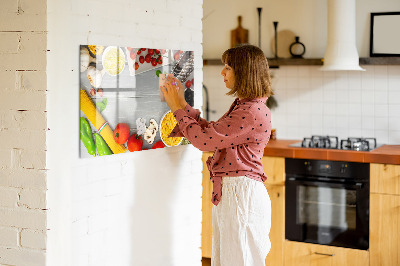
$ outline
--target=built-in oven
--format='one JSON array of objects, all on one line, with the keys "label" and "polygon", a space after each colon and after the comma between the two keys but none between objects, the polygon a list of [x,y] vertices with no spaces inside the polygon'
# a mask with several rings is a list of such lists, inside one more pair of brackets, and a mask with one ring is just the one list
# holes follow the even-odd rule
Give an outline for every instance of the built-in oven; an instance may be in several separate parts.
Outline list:
[{"label": "built-in oven", "polygon": [[285,236],[288,240],[312,243],[367,250],[369,245],[369,164],[364,163],[299,159],[287,158],[285,162],[286,176],[285,215]]}]

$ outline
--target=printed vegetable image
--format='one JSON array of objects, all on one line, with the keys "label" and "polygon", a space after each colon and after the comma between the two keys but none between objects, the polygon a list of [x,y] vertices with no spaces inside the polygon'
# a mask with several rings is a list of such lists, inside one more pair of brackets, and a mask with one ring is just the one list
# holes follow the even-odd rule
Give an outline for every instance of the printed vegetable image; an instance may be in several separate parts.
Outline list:
[{"label": "printed vegetable image", "polygon": [[141,136],[136,134],[133,134],[129,137],[127,145],[129,151],[131,152],[138,151],[142,150],[143,144],[143,140]]},{"label": "printed vegetable image", "polygon": [[190,88],[191,86],[192,85],[190,80],[188,80],[185,85],[187,87],[185,88]]},{"label": "printed vegetable image", "polygon": [[158,130],[158,124],[154,119],[150,119],[149,124],[150,122],[149,127],[147,127],[145,132],[144,135],[144,139],[150,144],[152,144],[156,136],[156,134]]},{"label": "printed vegetable image", "polygon": [[103,112],[105,109],[107,105],[107,100],[106,98],[104,99],[100,102],[97,102],[96,105],[100,112]]},{"label": "printed vegetable image", "polygon": [[102,59],[104,70],[104,71],[113,76],[120,74],[124,69],[125,65],[125,55],[122,49],[112,46],[110,46],[105,49]]},{"label": "printed vegetable image", "polygon": [[123,144],[126,143],[129,137],[130,133],[130,129],[128,124],[124,123],[119,123],[114,130],[114,137],[115,141],[119,144]]},{"label": "printed vegetable image", "polygon": [[96,55],[100,55],[102,54],[104,50],[104,46],[88,45],[89,50],[93,53],[92,54]]},{"label": "printed vegetable image", "polygon": [[126,151],[125,146],[116,143],[113,136],[113,132],[111,128],[97,109],[92,101],[87,94],[85,90],[80,90],[80,107],[82,111],[93,125],[99,133],[104,139],[114,154],[123,153]]},{"label": "printed vegetable image", "polygon": [[98,133],[94,133],[96,146],[97,151],[99,155],[100,156],[107,155],[111,155],[112,153],[112,152],[104,140]]},{"label": "printed vegetable image", "polygon": [[161,140],[168,146],[176,146],[181,144],[183,138],[181,137],[169,137],[169,136],[174,128],[176,126],[177,122],[173,114],[170,111],[166,113],[162,119],[160,129]]},{"label": "printed vegetable image", "polygon": [[87,150],[90,155],[96,156],[96,151],[95,144],[93,140],[92,131],[90,126],[88,122],[85,118],[81,117],[80,120],[80,138],[82,141]]},{"label": "printed vegetable image", "polygon": [[[113,45],[97,45],[87,44],[79,46],[79,59],[77,63],[79,79],[80,97],[80,128],[79,153],[80,158],[89,158],[112,154],[129,153],[124,156],[137,156],[141,154],[129,154],[135,151],[150,150],[167,147],[171,147],[191,143],[182,137],[170,137],[172,130],[177,124],[160,88],[165,80],[166,75],[176,78],[174,85],[184,96],[186,101],[190,106],[194,106],[194,73],[195,57],[193,51],[185,51],[178,47],[174,49],[164,49],[153,47],[127,45],[123,46]],[[176,80],[180,80],[179,86],[176,86]],[[180,133],[172,136],[182,136]]]},{"label": "printed vegetable image", "polygon": [[158,141],[153,145],[152,149],[163,148],[165,147],[165,145],[162,141]]}]

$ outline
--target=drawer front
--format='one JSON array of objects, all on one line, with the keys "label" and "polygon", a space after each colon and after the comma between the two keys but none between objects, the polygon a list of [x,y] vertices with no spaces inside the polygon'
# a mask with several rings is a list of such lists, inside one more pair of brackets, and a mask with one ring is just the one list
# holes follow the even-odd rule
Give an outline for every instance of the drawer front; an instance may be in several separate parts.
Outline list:
[{"label": "drawer front", "polygon": [[319,265],[330,266],[344,266],[348,265],[355,266],[362,266],[369,265],[369,252],[367,251],[336,247],[289,241],[285,241],[285,250],[284,254],[285,260],[285,266],[297,266],[301,265],[308,266],[315,266]]}]

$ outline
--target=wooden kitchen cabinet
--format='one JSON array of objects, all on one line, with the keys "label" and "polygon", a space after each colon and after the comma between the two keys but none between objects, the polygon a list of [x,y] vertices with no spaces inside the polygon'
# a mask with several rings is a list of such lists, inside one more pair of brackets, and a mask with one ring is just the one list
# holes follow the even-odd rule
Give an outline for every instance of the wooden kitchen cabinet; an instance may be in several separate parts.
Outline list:
[{"label": "wooden kitchen cabinet", "polygon": [[369,255],[368,251],[345,248],[313,244],[290,241],[286,240],[284,244],[284,251],[285,255],[284,264],[286,266],[357,266],[364,266],[369,265]]},{"label": "wooden kitchen cabinet", "polygon": [[284,186],[285,184],[285,158],[281,157],[278,157],[264,156],[261,161],[262,162],[264,171],[268,178],[265,182],[265,184],[274,185],[280,185]]},{"label": "wooden kitchen cabinet", "polygon": [[284,220],[285,216],[284,209],[285,211],[285,204],[284,200],[285,196],[285,187],[283,186],[271,185],[265,184],[271,201],[271,228],[269,236],[271,243],[271,249],[268,254],[266,258],[266,266],[270,266],[283,265],[284,236],[285,234],[285,224]]},{"label": "wooden kitchen cabinet", "polygon": [[400,165],[382,164],[378,164],[370,163],[370,189],[371,193],[380,193],[385,194],[400,195]]},{"label": "wooden kitchen cabinet", "polygon": [[210,175],[207,167],[206,162],[209,156],[212,156],[213,152],[204,152],[202,156],[203,166],[203,179],[202,184],[203,188],[202,197],[202,233],[201,238],[202,236],[201,242],[202,246],[202,257],[211,258],[212,252],[212,207],[213,205],[211,201],[212,191],[212,183],[210,180]]},{"label": "wooden kitchen cabinet", "polygon": [[385,266],[400,265],[400,196],[396,195],[391,195],[377,194],[373,193],[370,197],[370,254],[371,266]]},{"label": "wooden kitchen cabinet", "polygon": [[370,266],[383,266],[400,265],[400,183],[400,165],[378,164],[370,164],[371,170],[370,175],[371,183],[370,206]]},{"label": "wooden kitchen cabinet", "polygon": [[266,259],[266,266],[270,266],[283,265],[284,236],[285,234],[285,187],[284,188],[285,180],[285,158],[281,157],[274,157],[264,156],[262,159],[263,168],[268,178],[264,183],[267,189],[271,202],[271,230],[269,235],[271,243],[271,249]]}]

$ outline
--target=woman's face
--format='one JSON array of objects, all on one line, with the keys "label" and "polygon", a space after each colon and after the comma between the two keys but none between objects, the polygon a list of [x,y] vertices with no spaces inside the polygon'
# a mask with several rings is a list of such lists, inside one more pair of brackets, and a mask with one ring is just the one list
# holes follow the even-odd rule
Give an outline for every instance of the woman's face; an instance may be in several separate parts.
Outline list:
[{"label": "woman's face", "polygon": [[221,75],[223,76],[225,85],[227,88],[232,89],[234,88],[235,81],[235,77],[233,69],[228,65],[226,63],[223,69],[222,68]]}]

